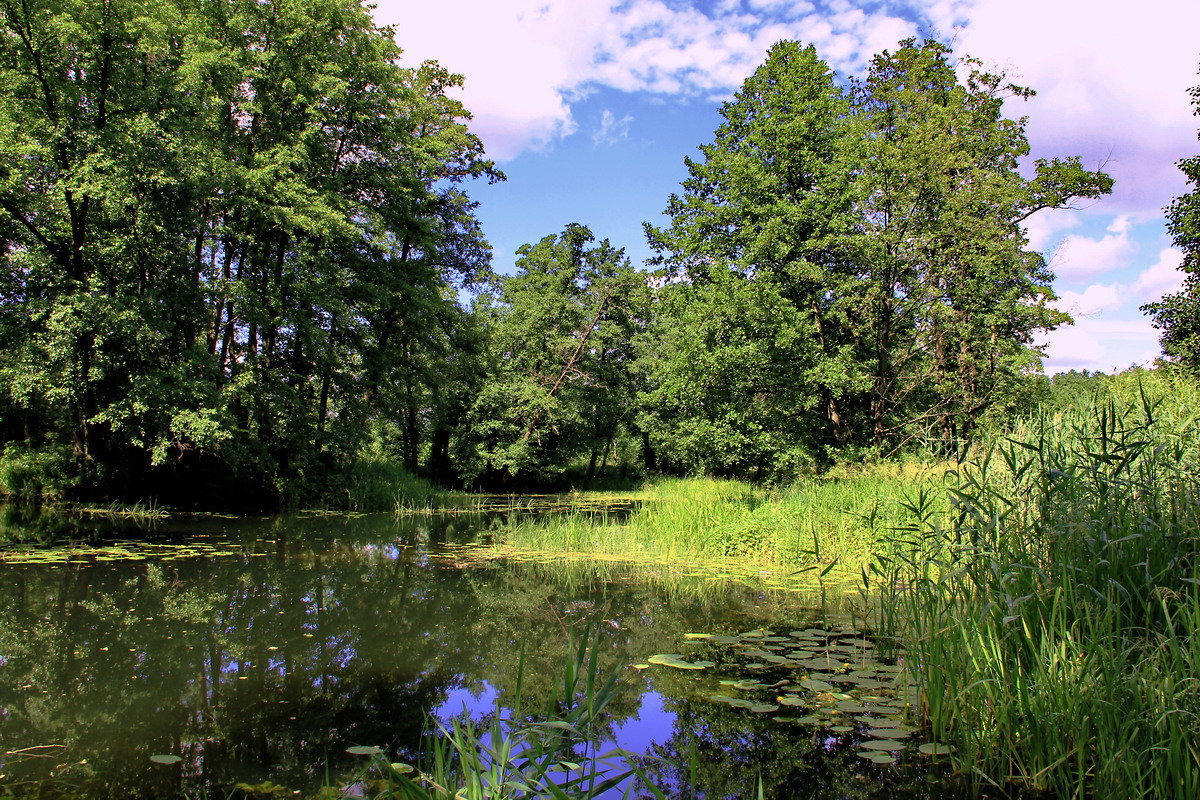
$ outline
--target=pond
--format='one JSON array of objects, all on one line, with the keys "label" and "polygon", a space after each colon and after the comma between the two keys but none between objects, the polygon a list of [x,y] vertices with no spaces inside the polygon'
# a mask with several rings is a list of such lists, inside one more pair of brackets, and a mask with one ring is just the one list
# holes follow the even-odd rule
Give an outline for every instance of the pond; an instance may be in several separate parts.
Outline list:
[{"label": "pond", "polygon": [[[896,668],[880,658],[878,674],[862,669],[868,642],[833,602],[781,576],[731,564],[703,566],[592,560],[509,553],[488,546],[508,514],[496,512],[269,517],[172,516],[136,532],[118,518],[56,516],[0,508],[3,534],[59,543],[54,548],[8,546],[0,560],[0,795],[103,798],[223,797],[235,783],[260,784],[282,796],[309,796],[362,766],[349,747],[375,744],[397,759],[412,760],[430,714],[445,720],[462,712],[476,718],[512,705],[522,660],[525,696],[547,695],[569,656],[568,636],[599,628],[603,663],[621,671],[623,691],[613,705],[608,738],[633,752],[652,756],[645,769],[657,783],[687,797],[754,797],[761,781],[765,798],[953,797],[953,789],[936,761],[914,750],[870,749],[872,719],[904,736],[895,700],[871,695]],[[843,684],[799,686],[809,670]],[[181,755],[176,764],[155,763],[151,755]],[[703,658],[714,662],[708,669],[680,669]],[[616,525],[625,507],[602,510]],[[843,662],[816,672],[818,658]],[[799,708],[819,695],[825,708]]]}]

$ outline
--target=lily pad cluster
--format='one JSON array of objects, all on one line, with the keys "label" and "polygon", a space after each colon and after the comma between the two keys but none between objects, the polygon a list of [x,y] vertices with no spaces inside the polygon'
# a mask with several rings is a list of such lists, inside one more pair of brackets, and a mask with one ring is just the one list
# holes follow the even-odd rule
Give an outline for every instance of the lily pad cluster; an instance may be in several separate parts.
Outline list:
[{"label": "lily pad cluster", "polygon": [[[646,659],[649,663],[677,669],[699,670],[718,665],[712,659],[720,659],[722,671],[735,670],[739,676],[720,680],[720,691],[706,695],[709,700],[754,714],[767,715],[776,722],[811,726],[837,734],[854,743],[860,756],[881,766],[895,763],[899,753],[910,748],[915,729],[909,722],[911,710],[908,699],[915,696],[915,688],[909,682],[901,659],[889,664],[876,655],[876,645],[857,630],[810,628],[781,633],[759,630],[733,634],[688,633],[685,641],[710,648],[704,658],[675,654],[659,654]],[[915,748],[925,755],[941,755],[951,751],[947,745],[927,741]]]},{"label": "lily pad cluster", "polygon": [[142,542],[123,541],[102,545],[73,545],[42,548],[27,548],[0,549],[0,563],[11,565],[45,565],[115,561],[165,561],[192,558],[206,558],[239,555],[265,555],[265,553],[250,552],[230,543],[194,541],[182,543]]}]

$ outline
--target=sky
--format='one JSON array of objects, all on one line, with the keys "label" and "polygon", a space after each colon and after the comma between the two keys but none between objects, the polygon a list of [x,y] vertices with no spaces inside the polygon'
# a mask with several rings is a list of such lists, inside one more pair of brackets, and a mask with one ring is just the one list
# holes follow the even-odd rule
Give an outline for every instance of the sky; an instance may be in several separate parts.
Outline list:
[{"label": "sky", "polygon": [[1102,167],[1116,179],[1114,194],[1072,209],[1041,211],[1027,222],[1030,243],[1050,260],[1060,307],[1077,321],[1045,337],[1047,373],[1080,369],[1112,371],[1150,362],[1160,353],[1156,332],[1138,307],[1180,287],[1180,254],[1166,233],[1163,208],[1187,188],[1176,161],[1200,153],[1199,122],[1187,92],[1200,82],[1200,0],[1145,0],[1133,4],[1088,0],[507,0],[377,0],[376,22],[391,26],[409,64],[431,58],[466,77],[460,96],[474,117],[470,125],[508,178],[503,184],[470,186],[498,271],[512,272],[517,248],[580,222],[625,251],[637,266],[649,256],[642,223],[663,224],[666,201],[687,175],[683,160],[713,138],[721,108],[781,38],[809,43],[842,76],[862,76],[871,56],[910,36],[938,39],[1038,94],[1005,107],[1011,117],[1027,116],[1032,158],[1078,155],[1089,168]]}]

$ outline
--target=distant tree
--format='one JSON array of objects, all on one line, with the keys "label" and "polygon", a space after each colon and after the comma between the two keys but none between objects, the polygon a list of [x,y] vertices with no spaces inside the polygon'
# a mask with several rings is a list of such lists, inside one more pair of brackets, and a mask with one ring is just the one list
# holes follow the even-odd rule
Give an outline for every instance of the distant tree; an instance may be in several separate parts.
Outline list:
[{"label": "distant tree", "polygon": [[514,481],[543,480],[561,472],[578,458],[588,458],[588,480],[632,412],[628,370],[632,337],[639,320],[634,311],[645,288],[645,277],[633,270],[623,252],[604,240],[597,242],[589,228],[572,223],[561,233],[519,248],[516,275],[498,278],[496,295],[482,298],[476,309],[485,329],[485,372],[487,376],[460,426],[455,455],[460,472],[486,484],[507,485]]},{"label": "distant tree", "polygon": [[[1180,160],[1178,167],[1183,171],[1191,190],[1175,199],[1166,210],[1168,229],[1176,246],[1183,251],[1182,271],[1186,274],[1181,291],[1164,296],[1160,301],[1142,306],[1142,310],[1151,316],[1154,326],[1162,332],[1160,340],[1164,352],[1190,373],[1200,374],[1200,155]],[[1195,108],[1194,113],[1200,116],[1200,86],[1191,88],[1190,92]]]}]

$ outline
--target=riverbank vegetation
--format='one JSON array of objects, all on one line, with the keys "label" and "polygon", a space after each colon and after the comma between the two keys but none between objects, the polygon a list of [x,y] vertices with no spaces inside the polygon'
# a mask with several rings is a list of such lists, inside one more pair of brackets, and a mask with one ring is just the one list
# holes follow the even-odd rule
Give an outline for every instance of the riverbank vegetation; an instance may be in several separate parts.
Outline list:
[{"label": "riverbank vegetation", "polygon": [[[9,169],[0,178],[0,491],[19,498],[157,502],[178,507],[384,507],[435,486],[511,492],[637,484],[659,474],[706,474],[779,485],[867,459],[949,457],[979,429],[1007,422],[1038,399],[1036,336],[1070,320],[1052,306],[1051,272],[1027,241],[1021,223],[1037,211],[1107,194],[1113,182],[1069,155],[1017,168],[1029,150],[1023,121],[1005,116],[1004,104],[1030,94],[936,42],[908,40],[875,57],[861,80],[835,75],[812,46],[781,41],[729,103],[677,194],[666,199],[667,224],[648,231],[656,256],[643,270],[581,222],[537,237],[519,250],[515,275],[495,275],[469,192],[472,180],[501,181],[452,90],[463,79],[430,62],[414,65],[357,0],[293,3],[45,2],[6,5],[0,13],[0,122]],[[377,491],[384,474],[397,486],[390,494]]]},{"label": "riverbank vegetation", "polygon": [[454,90],[464,81],[432,61],[414,65],[358,0],[186,2],[182,0],[34,0],[0,7],[0,496],[30,503],[74,501],[122,518],[161,517],[163,507],[253,510],[296,508],[407,512],[461,502],[465,493],[619,489],[626,504],[609,519],[581,508],[549,522],[512,518],[488,531],[505,550],[698,560],[736,559],[765,569],[852,575],[878,640],[902,643],[921,690],[918,715],[977,785],[1012,786],[1062,797],[1193,798],[1200,794],[1200,494],[1200,158],[1180,162],[1191,189],[1167,209],[1168,228],[1183,256],[1184,288],[1147,306],[1168,356],[1156,366],[1113,375],[1042,375],[1039,336],[1071,321],[1056,305],[1048,262],[1030,247],[1024,224],[1036,213],[1109,194],[1113,180],[1072,156],[1031,160],[1024,120],[1005,113],[1032,92],[933,41],[907,40],[873,58],[860,79],[836,75],[812,46],[780,41],[729,102],[658,227],[646,225],[654,259],[635,268],[621,248],[580,223],[529,237],[510,276],[495,273],[469,184],[505,178],[487,157]]}]

